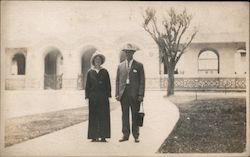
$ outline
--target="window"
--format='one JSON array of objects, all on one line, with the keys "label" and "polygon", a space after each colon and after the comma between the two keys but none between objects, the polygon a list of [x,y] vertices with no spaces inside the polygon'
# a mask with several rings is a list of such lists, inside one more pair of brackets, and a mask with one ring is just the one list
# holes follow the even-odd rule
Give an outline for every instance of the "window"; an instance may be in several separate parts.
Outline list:
[{"label": "window", "polygon": [[215,51],[207,50],[206,50],[201,52],[198,58],[198,72],[201,74],[215,74],[219,73],[219,61],[217,53],[213,52]]},{"label": "window", "polygon": [[11,70],[11,74],[14,75],[25,75],[25,69],[26,63],[24,54],[20,53],[17,53],[17,55],[16,53],[12,59]]},{"label": "window", "polygon": [[243,62],[247,61],[246,60],[246,50],[242,49],[241,49],[236,52],[240,53],[242,63]]},{"label": "window", "polygon": [[247,70],[247,65],[246,50],[241,48],[237,50],[234,55],[234,68],[235,68],[234,70],[236,75],[240,75],[238,76],[246,74]]},{"label": "window", "polygon": [[246,52],[243,53],[242,51],[241,56],[242,57],[246,57]]}]

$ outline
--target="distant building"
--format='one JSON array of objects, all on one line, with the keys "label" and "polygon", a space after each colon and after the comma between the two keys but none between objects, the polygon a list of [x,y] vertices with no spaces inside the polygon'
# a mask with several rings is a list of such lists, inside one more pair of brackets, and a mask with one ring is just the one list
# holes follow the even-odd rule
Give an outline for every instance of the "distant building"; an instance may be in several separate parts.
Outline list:
[{"label": "distant building", "polygon": [[[87,71],[90,67],[90,59],[95,50],[97,49],[102,52],[107,57],[107,61],[104,66],[109,70],[113,82],[114,80],[118,63],[124,58],[120,50],[121,46],[127,42],[139,45],[141,50],[135,53],[135,58],[144,63],[147,80],[147,89],[158,89],[163,88],[160,81],[167,73],[167,67],[165,67],[159,58],[158,50],[153,41],[146,42],[140,39],[140,36],[118,37],[118,40],[106,42],[105,44],[100,41],[104,40],[101,36],[98,38],[94,38],[87,42],[85,41],[73,48],[65,43],[60,43],[60,39],[54,39],[54,41],[46,39],[44,43],[25,47],[25,44],[21,47],[17,45],[13,47],[5,45],[5,63],[6,67],[5,76],[5,90],[23,90],[27,89],[40,90],[52,89],[57,90],[63,89],[78,90],[84,89]],[[176,78],[211,78],[229,78],[233,79],[238,78],[244,79],[247,73],[246,42],[242,41],[236,42],[212,42],[192,43],[191,45],[178,63],[176,69]],[[245,89],[245,85],[242,85],[241,89]]]},{"label": "distant building", "polygon": [[[146,88],[149,90],[166,90],[167,67],[164,67],[160,59],[157,46],[150,36],[146,33],[138,22],[125,7],[121,7],[119,3],[112,3],[118,7],[112,7],[112,10],[103,9],[101,13],[95,11],[97,4],[89,5],[82,5],[85,3],[71,2],[73,3],[66,2],[62,3],[56,2],[38,2],[34,1],[18,2],[1,2],[2,17],[1,22],[1,26],[2,30],[1,35],[1,61],[4,66],[1,70],[1,77],[5,94],[6,114],[10,117],[45,112],[68,108],[78,107],[83,105],[86,74],[90,66],[90,59],[96,48],[106,56],[106,60],[104,67],[108,69],[111,77],[113,90],[117,67],[119,63],[124,57],[121,51],[121,47],[127,43],[132,43],[137,45],[140,49],[135,55],[135,59],[143,63],[146,75]],[[249,71],[247,61],[248,52],[245,45],[247,41],[242,33],[211,34],[199,32],[191,45],[180,60],[176,67],[175,84],[176,90],[213,90],[246,91],[246,77]]]}]

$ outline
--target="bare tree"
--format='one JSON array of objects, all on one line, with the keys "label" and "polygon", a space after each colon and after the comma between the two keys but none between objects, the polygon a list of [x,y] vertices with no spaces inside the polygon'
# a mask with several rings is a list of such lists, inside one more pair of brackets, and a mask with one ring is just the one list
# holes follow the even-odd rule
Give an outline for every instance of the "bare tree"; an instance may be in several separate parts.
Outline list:
[{"label": "bare tree", "polygon": [[183,54],[188,47],[191,43],[195,36],[197,32],[196,30],[187,36],[184,41],[184,35],[189,27],[192,19],[192,15],[189,15],[185,8],[181,13],[177,13],[177,12],[173,7],[167,12],[169,18],[163,17],[161,23],[157,21],[156,10],[152,8],[147,8],[143,16],[144,20],[143,27],[145,31],[149,33],[154,40],[158,46],[161,60],[163,61],[165,67],[167,67],[168,77],[167,96],[174,95],[174,73],[176,65]]}]

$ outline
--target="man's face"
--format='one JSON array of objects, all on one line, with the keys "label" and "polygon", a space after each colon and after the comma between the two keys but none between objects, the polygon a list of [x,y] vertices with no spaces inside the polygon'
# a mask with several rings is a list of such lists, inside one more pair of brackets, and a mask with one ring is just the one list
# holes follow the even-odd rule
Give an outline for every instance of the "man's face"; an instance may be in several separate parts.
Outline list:
[{"label": "man's face", "polygon": [[127,60],[129,60],[133,59],[133,54],[134,56],[135,51],[127,50],[125,50],[125,52]]}]

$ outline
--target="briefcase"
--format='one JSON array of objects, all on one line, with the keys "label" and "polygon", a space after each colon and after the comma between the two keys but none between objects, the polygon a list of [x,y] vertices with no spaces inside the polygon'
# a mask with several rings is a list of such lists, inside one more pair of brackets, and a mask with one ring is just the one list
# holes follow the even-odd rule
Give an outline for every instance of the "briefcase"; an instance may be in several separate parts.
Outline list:
[{"label": "briefcase", "polygon": [[138,112],[137,115],[136,120],[137,126],[142,127],[143,126],[143,122],[145,114],[144,111],[143,106],[143,102],[142,105],[142,111]]}]

